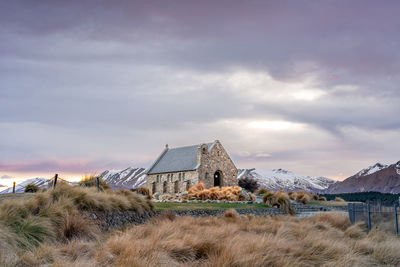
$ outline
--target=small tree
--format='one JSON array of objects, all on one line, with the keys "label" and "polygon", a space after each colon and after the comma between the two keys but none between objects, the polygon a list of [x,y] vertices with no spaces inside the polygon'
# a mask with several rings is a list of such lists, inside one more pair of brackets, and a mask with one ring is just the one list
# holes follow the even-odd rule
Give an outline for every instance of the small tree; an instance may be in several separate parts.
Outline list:
[{"label": "small tree", "polygon": [[25,188],[24,192],[27,193],[34,193],[40,190],[40,187],[34,184],[30,183],[31,184],[28,184]]},{"label": "small tree", "polygon": [[247,178],[242,178],[238,180],[238,185],[248,191],[252,192],[256,191],[259,186],[258,182],[256,180],[246,177]]}]

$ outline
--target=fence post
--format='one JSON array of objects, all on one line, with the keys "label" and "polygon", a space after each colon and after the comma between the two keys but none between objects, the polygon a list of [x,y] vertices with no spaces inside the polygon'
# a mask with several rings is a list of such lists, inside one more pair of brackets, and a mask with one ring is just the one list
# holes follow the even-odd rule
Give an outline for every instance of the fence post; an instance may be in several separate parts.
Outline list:
[{"label": "fence post", "polygon": [[398,219],[397,208],[397,204],[395,201],[394,205],[394,209],[395,223],[395,230],[397,236],[399,233],[399,228]]},{"label": "fence post", "polygon": [[352,214],[353,216],[352,211],[352,203],[348,203],[348,210],[349,218],[352,225],[353,223],[353,221]]},{"label": "fence post", "polygon": [[13,185],[13,195],[15,193],[15,189],[16,183],[14,180]]},{"label": "fence post", "polygon": [[371,214],[370,203],[367,204],[368,220],[368,232],[370,232],[372,228],[371,221]]},{"label": "fence post", "polygon": [[100,185],[99,181],[99,177],[97,175],[96,180],[96,185],[98,193],[100,191],[100,187],[99,183]]},{"label": "fence post", "polygon": [[53,185],[53,189],[55,189],[57,183],[58,175],[59,174],[55,174]]}]

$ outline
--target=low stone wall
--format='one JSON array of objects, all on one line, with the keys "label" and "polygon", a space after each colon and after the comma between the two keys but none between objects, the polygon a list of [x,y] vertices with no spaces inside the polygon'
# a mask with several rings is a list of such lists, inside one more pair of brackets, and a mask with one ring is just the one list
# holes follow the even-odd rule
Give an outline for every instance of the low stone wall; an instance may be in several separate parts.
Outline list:
[{"label": "low stone wall", "polygon": [[[222,209],[212,210],[208,209],[206,210],[200,209],[198,210],[182,210],[160,211],[154,211],[142,214],[140,214],[134,211],[106,211],[102,212],[98,211],[94,212],[88,212],[85,216],[90,220],[99,225],[101,229],[106,231],[109,230],[116,229],[130,225],[137,225],[142,224],[146,222],[150,219],[154,217],[159,216],[163,214],[173,214],[177,216],[182,216],[203,217],[212,216],[212,217],[224,214],[226,210]],[[242,215],[246,215],[251,214],[255,216],[272,215],[270,216],[279,215],[285,215],[285,213],[279,209],[275,208],[267,208],[263,209],[236,209],[237,212]]]},{"label": "low stone wall", "polygon": [[[226,209],[218,209],[214,210],[208,209],[196,209],[194,210],[181,210],[159,211],[154,211],[141,214],[134,211],[120,211],[98,212],[100,211],[92,212],[87,212],[85,216],[96,224],[100,225],[101,229],[107,231],[107,230],[116,229],[130,225],[137,225],[142,224],[154,217],[164,214],[173,214],[177,216],[189,216],[196,217],[217,216],[225,213]],[[300,205],[293,205],[297,214],[308,212],[318,212],[341,211],[347,211],[347,206],[342,207],[316,206],[298,204]],[[277,208],[242,209],[235,209],[240,215],[251,215],[258,216],[269,215],[273,216],[286,214],[285,212]]]}]

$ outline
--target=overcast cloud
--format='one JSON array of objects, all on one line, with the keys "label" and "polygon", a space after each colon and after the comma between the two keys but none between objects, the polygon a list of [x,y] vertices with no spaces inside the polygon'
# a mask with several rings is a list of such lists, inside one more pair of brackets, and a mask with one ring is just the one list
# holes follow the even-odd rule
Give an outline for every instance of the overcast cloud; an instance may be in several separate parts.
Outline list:
[{"label": "overcast cloud", "polygon": [[239,168],[285,168],[300,174],[344,178],[375,162],[391,163],[400,160],[400,117],[400,34],[400,3],[395,1],[103,1],[0,1],[0,175],[18,177],[50,175],[55,172],[75,175],[131,166],[148,166],[168,143],[172,146],[189,145],[219,139],[230,153]]}]

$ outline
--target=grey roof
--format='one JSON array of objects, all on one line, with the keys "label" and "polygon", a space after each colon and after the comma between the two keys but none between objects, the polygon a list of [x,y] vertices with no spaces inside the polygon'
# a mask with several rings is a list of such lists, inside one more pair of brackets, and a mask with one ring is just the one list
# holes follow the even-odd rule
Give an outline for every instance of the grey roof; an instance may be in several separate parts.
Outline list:
[{"label": "grey roof", "polygon": [[[190,170],[194,170],[198,168],[197,155],[198,147],[202,145],[195,145],[191,146],[182,147],[174,148],[169,149],[167,147],[163,152],[150,168],[147,174],[152,174],[172,172],[186,171]],[[216,142],[211,143],[207,143],[208,149],[210,151]]]}]

